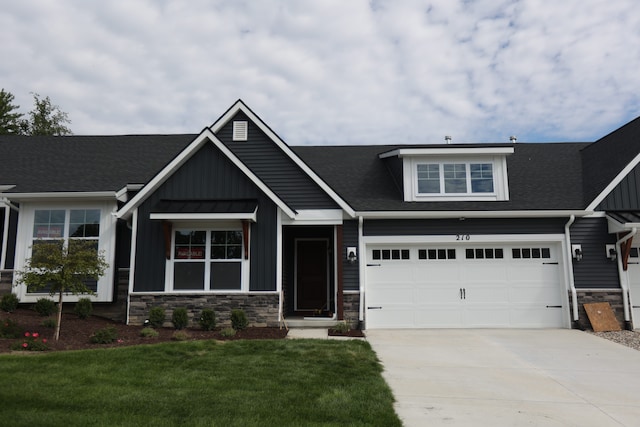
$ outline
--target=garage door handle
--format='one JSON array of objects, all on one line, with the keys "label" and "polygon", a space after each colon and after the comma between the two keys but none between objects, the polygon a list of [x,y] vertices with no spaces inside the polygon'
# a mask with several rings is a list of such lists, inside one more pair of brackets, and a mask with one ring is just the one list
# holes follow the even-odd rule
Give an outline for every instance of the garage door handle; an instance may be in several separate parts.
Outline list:
[{"label": "garage door handle", "polygon": [[462,299],[466,299],[466,289],[464,288],[460,288],[460,298]]},{"label": "garage door handle", "polygon": [[367,264],[367,266],[381,266],[381,264]]},{"label": "garage door handle", "polygon": [[557,265],[560,263],[556,262],[543,262],[543,265]]},{"label": "garage door handle", "polygon": [[382,307],[380,306],[369,306],[366,308],[370,310],[375,309],[382,309]]},{"label": "garage door handle", "polygon": [[546,308],[562,308],[562,306],[560,305],[547,305]]}]

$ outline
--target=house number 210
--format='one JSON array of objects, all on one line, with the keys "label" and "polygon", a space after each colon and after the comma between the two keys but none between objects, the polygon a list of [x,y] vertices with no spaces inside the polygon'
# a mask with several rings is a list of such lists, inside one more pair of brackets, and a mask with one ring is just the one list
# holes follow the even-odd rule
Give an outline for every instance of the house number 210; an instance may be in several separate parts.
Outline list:
[{"label": "house number 210", "polygon": [[456,241],[470,240],[470,235],[468,234],[457,234],[456,237]]}]

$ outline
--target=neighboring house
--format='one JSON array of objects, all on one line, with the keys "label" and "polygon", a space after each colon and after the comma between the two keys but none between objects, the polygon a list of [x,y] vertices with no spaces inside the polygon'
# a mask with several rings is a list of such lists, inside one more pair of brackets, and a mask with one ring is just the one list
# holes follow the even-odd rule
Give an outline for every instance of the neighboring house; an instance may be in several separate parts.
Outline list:
[{"label": "neighboring house", "polygon": [[[240,100],[209,127],[194,135],[0,137],[0,280],[6,292],[39,240],[85,239],[94,241],[112,266],[95,285],[95,305],[113,309],[110,316],[142,325],[152,306],[187,307],[195,319],[203,308],[213,308],[223,322],[232,308],[243,308],[254,325],[300,324],[345,319],[367,328],[546,327],[582,327],[588,325],[582,303],[608,301],[625,327],[640,326],[640,239],[635,238],[640,220],[640,118],[593,143],[537,143],[317,146],[289,146]],[[34,302],[45,294],[31,293],[19,285],[13,289],[24,303]]]}]

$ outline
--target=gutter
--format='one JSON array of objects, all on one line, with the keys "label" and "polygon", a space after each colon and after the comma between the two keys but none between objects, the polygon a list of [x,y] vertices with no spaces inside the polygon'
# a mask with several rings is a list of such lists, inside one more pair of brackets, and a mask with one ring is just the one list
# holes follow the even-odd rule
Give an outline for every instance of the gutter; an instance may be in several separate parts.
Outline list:
[{"label": "gutter", "polygon": [[532,218],[573,216],[578,217],[588,216],[595,212],[587,210],[538,210],[508,211],[504,211],[359,211],[355,213],[360,217],[363,216],[369,219],[408,219],[465,218]]},{"label": "gutter", "polygon": [[616,242],[616,250],[619,255],[616,257],[618,265],[618,268],[620,283],[622,290],[623,301],[624,315],[624,319],[627,324],[630,322],[629,297],[629,289],[627,280],[628,276],[624,274],[623,266],[622,261],[622,256],[621,245],[625,242],[630,239],[637,234],[638,230],[636,226],[631,229],[631,232],[624,236]]},{"label": "gutter", "polygon": [[572,297],[572,304],[573,320],[577,322],[579,318],[577,295],[573,271],[573,255],[571,252],[571,247],[570,226],[574,223],[575,219],[575,215],[571,215],[569,221],[565,225],[565,234],[566,252],[568,253],[567,272],[567,277]]}]

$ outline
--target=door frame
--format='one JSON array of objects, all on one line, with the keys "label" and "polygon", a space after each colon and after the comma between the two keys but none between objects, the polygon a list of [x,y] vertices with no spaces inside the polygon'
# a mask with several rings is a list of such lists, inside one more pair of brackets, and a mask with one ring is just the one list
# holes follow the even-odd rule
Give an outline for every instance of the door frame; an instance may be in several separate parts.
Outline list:
[{"label": "door frame", "polygon": [[[326,300],[329,305],[331,301],[331,285],[330,287],[331,280],[330,276],[331,272],[330,265],[330,250],[329,252],[330,239],[322,237],[296,237],[294,240],[294,295],[294,311],[299,311],[310,310],[308,309],[300,309],[298,305],[298,242],[303,241],[316,241],[325,242],[327,250],[325,261],[326,279]],[[328,310],[332,312],[334,311],[331,307],[327,307]]]}]

